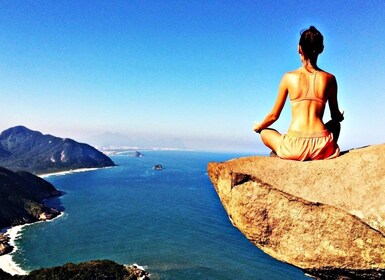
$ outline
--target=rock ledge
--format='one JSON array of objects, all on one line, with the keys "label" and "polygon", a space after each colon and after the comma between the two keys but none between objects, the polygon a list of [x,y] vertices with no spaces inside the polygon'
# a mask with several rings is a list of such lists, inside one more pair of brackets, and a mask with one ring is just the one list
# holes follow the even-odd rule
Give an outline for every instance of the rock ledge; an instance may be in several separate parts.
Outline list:
[{"label": "rock ledge", "polygon": [[307,273],[323,279],[337,279],[343,277],[352,278],[385,279],[385,143],[349,151],[335,160],[304,162],[291,161],[268,157],[249,157],[237,159],[222,163],[209,163],[208,170],[210,178],[232,223],[253,243],[274,258],[301,268]]}]

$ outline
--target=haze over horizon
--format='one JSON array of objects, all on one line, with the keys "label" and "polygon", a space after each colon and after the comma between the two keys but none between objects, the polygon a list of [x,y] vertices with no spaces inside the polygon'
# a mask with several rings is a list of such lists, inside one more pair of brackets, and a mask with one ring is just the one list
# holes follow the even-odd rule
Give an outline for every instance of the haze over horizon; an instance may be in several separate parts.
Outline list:
[{"label": "haze over horizon", "polygon": [[[104,144],[135,146],[158,146],[200,150],[225,151],[268,152],[252,129],[253,121],[261,121],[274,104],[280,79],[285,72],[301,66],[297,50],[300,31],[314,24],[324,35],[325,51],[319,58],[319,66],[337,76],[340,108],[346,111],[340,139],[341,148],[346,149],[385,142],[385,114],[383,108],[385,101],[385,53],[385,2],[377,1],[281,1],[180,1],[96,1],[90,2],[69,0],[64,2],[36,1],[0,1],[0,83],[1,107],[0,131],[19,125],[48,134],[97,145]],[[290,107],[287,103],[281,117],[273,126],[281,132],[285,132],[290,122]],[[324,121],[329,119],[329,110],[326,109]]]}]

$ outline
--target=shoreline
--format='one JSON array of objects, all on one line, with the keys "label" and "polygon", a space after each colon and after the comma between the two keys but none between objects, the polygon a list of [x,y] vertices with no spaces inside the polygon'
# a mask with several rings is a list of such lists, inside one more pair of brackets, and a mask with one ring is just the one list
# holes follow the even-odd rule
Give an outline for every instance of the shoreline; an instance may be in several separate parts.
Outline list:
[{"label": "shoreline", "polygon": [[12,275],[26,275],[27,273],[28,272],[20,268],[13,260],[13,258],[12,254],[17,251],[17,247],[15,244],[15,242],[20,235],[21,235],[21,231],[23,227],[27,225],[28,224],[23,224],[25,225],[18,225],[16,226],[3,229],[1,231],[5,230],[4,235],[5,236],[9,238],[8,244],[13,247],[12,251],[4,255],[0,255],[0,269]]},{"label": "shoreline", "polygon": [[[60,212],[60,214],[53,218],[49,220],[39,220],[32,223],[28,223],[20,225],[12,226],[0,229],[0,233],[4,236],[9,238],[8,244],[13,247],[12,251],[3,255],[0,255],[0,269],[12,275],[27,275],[30,271],[23,270],[13,259],[13,255],[18,249],[15,242],[19,239],[22,234],[22,230],[26,227],[35,224],[43,222],[50,222],[55,220],[63,216],[65,212]],[[60,176],[77,173],[83,172],[94,171],[100,169],[105,169],[115,167],[113,166],[107,166],[109,167],[86,168],[82,168],[50,173],[37,174],[35,175],[41,178],[46,178],[52,176]]]},{"label": "shoreline", "polygon": [[30,271],[23,270],[13,259],[13,254],[19,249],[16,245],[16,241],[20,238],[22,234],[22,230],[26,227],[35,224],[45,222],[51,222],[63,216],[65,212],[61,212],[60,214],[52,219],[48,220],[42,220],[31,223],[28,223],[11,227],[4,228],[0,230],[0,232],[4,232],[3,235],[9,238],[8,244],[13,247],[12,251],[6,254],[0,256],[0,269],[12,275],[27,275]]},{"label": "shoreline", "polygon": [[52,176],[60,176],[67,175],[71,174],[84,172],[93,171],[101,169],[107,169],[115,167],[113,166],[109,166],[105,167],[101,167],[89,168],[85,168],[71,169],[71,170],[48,173],[37,174],[35,175],[41,178],[46,178]]}]

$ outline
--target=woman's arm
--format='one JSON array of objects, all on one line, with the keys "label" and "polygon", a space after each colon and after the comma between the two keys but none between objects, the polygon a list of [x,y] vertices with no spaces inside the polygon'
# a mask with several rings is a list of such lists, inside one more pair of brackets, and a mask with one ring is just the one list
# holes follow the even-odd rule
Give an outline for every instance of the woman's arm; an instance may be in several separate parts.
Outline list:
[{"label": "woman's arm", "polygon": [[279,86],[278,95],[275,103],[270,113],[268,113],[264,120],[260,123],[256,122],[253,128],[254,131],[258,133],[262,130],[269,127],[272,124],[278,119],[281,113],[287,98],[288,92],[288,79],[287,74],[285,74],[282,79]]},{"label": "woman's arm", "polygon": [[342,112],[340,112],[338,104],[337,95],[337,82],[335,77],[333,75],[328,86],[328,97],[329,107],[331,115],[332,120],[334,120],[340,122],[344,120],[344,117]]}]

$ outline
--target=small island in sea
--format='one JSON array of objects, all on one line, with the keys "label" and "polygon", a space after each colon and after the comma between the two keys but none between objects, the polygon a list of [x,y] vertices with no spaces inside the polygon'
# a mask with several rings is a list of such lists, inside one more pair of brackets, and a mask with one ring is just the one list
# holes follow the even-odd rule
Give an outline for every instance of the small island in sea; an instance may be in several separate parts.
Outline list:
[{"label": "small island in sea", "polygon": [[153,169],[156,170],[163,170],[163,166],[161,164],[157,164],[153,166]]}]

